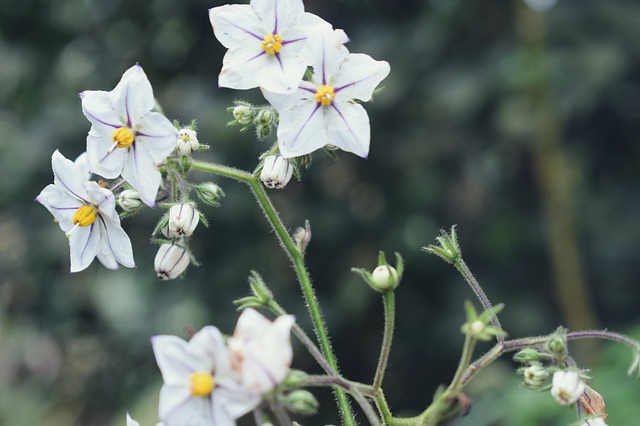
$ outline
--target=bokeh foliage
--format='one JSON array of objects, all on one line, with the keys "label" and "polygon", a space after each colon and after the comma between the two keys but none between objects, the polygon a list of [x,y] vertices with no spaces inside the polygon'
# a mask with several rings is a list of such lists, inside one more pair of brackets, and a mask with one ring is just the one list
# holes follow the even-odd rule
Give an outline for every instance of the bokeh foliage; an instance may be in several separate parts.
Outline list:
[{"label": "bokeh foliage", "polygon": [[[373,376],[382,326],[380,300],[348,270],[353,266],[374,268],[378,249],[401,252],[407,262],[404,280],[397,293],[398,327],[385,387],[391,406],[410,415],[424,407],[439,384],[451,379],[462,342],[463,300],[472,296],[453,269],[419,250],[432,241],[440,228],[457,224],[466,260],[493,301],[507,303],[501,318],[512,337],[550,332],[570,315],[555,295],[562,284],[553,268],[549,203],[542,184],[553,164],[536,150],[540,142],[539,95],[546,94],[543,112],[550,114],[568,188],[566,201],[588,296],[589,322],[628,333],[640,323],[637,248],[640,237],[640,78],[640,5],[635,1],[562,0],[548,13],[533,15],[520,0],[481,2],[466,0],[306,0],[306,9],[345,29],[351,38],[350,50],[390,61],[392,70],[375,102],[367,106],[372,122],[372,149],[366,161],[344,153],[338,163],[319,153],[302,181],[272,195],[285,221],[292,229],[310,219],[313,233],[308,260],[344,374],[366,382]],[[152,334],[183,334],[183,326],[213,324],[230,333],[236,317],[230,301],[247,294],[249,270],[259,270],[285,308],[309,328],[293,274],[246,188],[236,182],[218,181],[227,193],[221,208],[205,210],[212,226],[195,233],[193,249],[204,265],[177,282],[158,282],[151,271],[155,248],[146,242],[159,213],[150,210],[123,223],[133,242],[138,269],[113,273],[96,264],[80,274],[68,274],[68,243],[47,212],[32,200],[51,180],[50,157],[55,148],[71,159],[83,152],[88,125],[76,94],[87,89],[111,90],[125,70],[137,61],[143,66],[168,117],[186,122],[197,119],[200,139],[213,147],[204,158],[252,170],[262,147],[252,136],[226,127],[225,107],[238,97],[262,103],[258,90],[242,93],[217,88],[216,78],[224,51],[212,34],[206,10],[223,2],[208,0],[130,2],[122,0],[0,0],[0,206],[0,425],[122,425],[127,408],[144,424],[153,424],[159,376],[147,338]],[[556,409],[547,394],[536,396],[517,386],[508,360],[475,379],[469,395],[478,403],[459,425],[567,424],[573,417],[534,417]],[[639,414],[640,385],[623,377],[630,354],[618,348],[591,347],[580,355],[594,366],[595,386],[606,399],[615,425],[633,425]],[[306,424],[337,423],[328,392],[320,415]],[[533,19],[544,36],[534,50],[527,43],[526,24]],[[311,360],[298,348],[295,367],[314,369]]]}]

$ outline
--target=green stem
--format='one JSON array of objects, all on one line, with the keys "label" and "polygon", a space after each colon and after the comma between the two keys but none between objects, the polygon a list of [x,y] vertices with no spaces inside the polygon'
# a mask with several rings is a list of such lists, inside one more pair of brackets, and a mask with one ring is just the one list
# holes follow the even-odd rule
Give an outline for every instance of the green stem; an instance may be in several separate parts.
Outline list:
[{"label": "green stem", "polygon": [[[259,180],[247,172],[225,166],[197,161],[193,161],[192,168],[216,174],[234,179],[248,184],[276,234],[282,246],[292,262],[296,271],[303,294],[305,298],[318,340],[326,360],[334,371],[338,372],[337,362],[333,352],[327,330],[318,301],[301,253],[299,252]],[[355,426],[355,421],[345,391],[339,388],[334,388],[335,395],[344,425],[349,426]]]},{"label": "green stem", "polygon": [[384,312],[384,319],[385,317],[383,339],[377,367],[373,383],[373,389],[380,389],[382,384],[389,357],[395,325],[395,295],[393,290],[388,290],[383,294]]}]

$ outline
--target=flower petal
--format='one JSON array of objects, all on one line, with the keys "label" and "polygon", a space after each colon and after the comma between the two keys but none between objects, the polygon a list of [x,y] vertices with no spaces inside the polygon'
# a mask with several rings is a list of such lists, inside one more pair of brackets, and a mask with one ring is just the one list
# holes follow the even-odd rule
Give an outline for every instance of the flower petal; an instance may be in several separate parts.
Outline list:
[{"label": "flower petal", "polygon": [[120,225],[120,219],[115,207],[115,196],[109,189],[100,187],[95,181],[85,181],[84,185],[88,194],[88,198],[89,202],[97,207],[101,215],[111,222]]},{"label": "flower petal", "polygon": [[224,413],[231,418],[236,419],[246,414],[258,406],[262,398],[257,394],[253,393],[241,386],[239,382],[234,381],[227,378],[218,378],[216,382],[216,388],[212,396],[212,407],[215,419],[224,418]]},{"label": "flower petal", "polygon": [[128,150],[124,148],[113,148],[113,142],[112,135],[114,128],[100,124],[94,124],[91,129],[87,137],[87,154],[89,159],[90,169],[92,173],[98,174],[106,178],[115,178],[119,176],[122,171],[124,160]]},{"label": "flower petal", "polygon": [[48,211],[53,215],[61,229],[65,232],[70,231],[73,227],[72,219],[76,211],[80,206],[85,205],[83,202],[71,196],[64,190],[54,184],[50,184],[42,190],[40,194],[36,198],[37,201],[47,208]]},{"label": "flower petal", "polygon": [[151,84],[148,79],[141,66],[136,64],[125,72],[120,81],[110,94],[113,107],[121,116],[124,115],[126,127],[131,128],[138,124],[142,116],[148,113],[153,108],[155,101]]},{"label": "flower petal", "polygon": [[101,91],[94,91],[88,90],[80,93],[82,109],[84,115],[92,124],[106,126],[113,129],[126,125],[127,121],[126,117],[116,110],[113,101],[113,96],[111,92]]},{"label": "flower petal", "polygon": [[345,97],[349,99],[358,99],[362,101],[368,101],[371,99],[373,92],[378,85],[390,73],[390,65],[385,61],[376,61],[369,56],[364,54],[349,54],[333,77],[335,82],[335,88],[336,96]]},{"label": "flower petal", "polygon": [[178,131],[168,118],[159,113],[152,112],[145,115],[139,119],[138,130],[135,137],[135,144],[139,146],[144,146],[155,164],[163,163],[166,159],[175,149],[178,137]]},{"label": "flower petal", "polygon": [[164,382],[169,385],[178,384],[186,384],[190,374],[198,370],[199,366],[195,357],[189,353],[187,342],[175,336],[163,335],[151,337],[152,345],[156,361],[161,372]]},{"label": "flower petal", "polygon": [[54,184],[62,189],[71,196],[88,204],[88,195],[82,183],[86,180],[86,176],[74,162],[65,158],[57,149],[52,156],[52,167],[54,175]]},{"label": "flower petal", "polygon": [[127,411],[126,418],[126,426],[140,426],[139,422],[136,421],[132,419],[129,413]]},{"label": "flower petal", "polygon": [[120,265],[116,259],[110,254],[103,249],[103,250],[98,252],[97,255],[98,260],[107,268],[113,270],[114,270],[118,269]]},{"label": "flower petal", "polygon": [[296,22],[304,12],[304,6],[302,0],[251,0],[250,5],[254,9],[257,16],[259,16],[266,26],[266,28],[270,33],[277,34],[285,31]]},{"label": "flower petal", "polygon": [[87,268],[92,262],[96,256],[100,248],[100,244],[102,237],[100,228],[98,222],[84,227],[78,227],[69,235],[70,249],[71,272],[78,272]]},{"label": "flower petal", "polygon": [[267,30],[263,25],[261,20],[250,5],[225,5],[210,9],[209,14],[210,22],[216,37],[225,48],[232,49],[243,48],[255,43],[257,49],[261,49],[261,42],[264,36],[268,34]]},{"label": "flower petal", "polygon": [[157,166],[145,146],[134,143],[128,150],[128,154],[125,159],[124,167],[122,171],[122,176],[134,189],[138,191],[141,200],[150,207],[154,206],[161,180],[161,176]]},{"label": "flower petal", "polygon": [[159,402],[159,418],[168,425],[175,426],[207,426],[214,425],[211,417],[210,398],[204,397],[192,397],[186,382],[182,385],[165,385],[161,388]]},{"label": "flower petal", "polygon": [[351,152],[361,157],[365,158],[368,156],[370,140],[370,125],[368,116],[362,105],[348,102],[340,102],[334,101],[326,115],[328,136],[329,142],[345,151]]},{"label": "flower petal", "polygon": [[210,326],[206,326],[196,333],[190,340],[188,344],[188,349],[191,355],[195,358],[200,371],[210,372],[216,376],[220,373],[217,369],[216,366],[220,360],[227,360],[227,350],[221,333],[216,327]]},{"label": "flower petal", "polygon": [[119,222],[111,222],[101,215],[100,215],[97,220],[103,228],[102,231],[102,248],[99,252],[104,252],[105,254],[114,258],[119,263],[126,267],[131,268],[135,268],[135,262],[133,257],[132,246],[129,238],[125,231],[122,229]]},{"label": "flower petal", "polygon": [[333,77],[349,54],[348,50],[343,44],[343,39],[339,33],[323,26],[317,26],[318,31],[316,31],[309,36],[307,40],[308,46],[307,50],[312,60],[312,65],[314,72],[312,80],[316,86],[327,84],[334,85]]},{"label": "flower petal", "polygon": [[258,77],[264,67],[266,67],[268,62],[277,62],[277,57],[269,55],[257,44],[255,48],[231,49],[226,53],[223,59],[223,66],[219,76],[218,83],[220,87],[225,87],[242,90],[258,87]]}]

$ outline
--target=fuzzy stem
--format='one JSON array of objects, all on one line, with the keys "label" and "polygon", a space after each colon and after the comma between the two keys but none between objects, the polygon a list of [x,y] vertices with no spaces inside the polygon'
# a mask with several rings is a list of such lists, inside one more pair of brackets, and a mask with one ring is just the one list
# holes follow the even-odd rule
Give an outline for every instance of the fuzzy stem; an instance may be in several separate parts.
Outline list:
[{"label": "fuzzy stem", "polygon": [[[462,258],[458,258],[453,264],[467,282],[486,311],[493,309],[493,306],[480,285],[471,272],[469,268]],[[496,315],[492,315],[492,323],[494,327],[500,331],[503,331],[500,323]],[[497,338],[499,343],[503,342],[504,340],[502,333],[498,333]]]},{"label": "fuzzy stem", "polygon": [[383,339],[377,367],[373,383],[373,387],[380,390],[389,358],[395,324],[395,295],[393,290],[389,290],[383,294],[384,310],[384,319],[385,317]]},{"label": "fuzzy stem", "polygon": [[[276,234],[281,244],[294,266],[313,323],[316,334],[324,355],[329,365],[334,371],[338,371],[337,362],[333,352],[327,330],[313,286],[302,256],[296,247],[259,180],[247,172],[225,166],[197,161],[193,161],[192,168],[231,178],[248,184],[250,188]],[[355,421],[346,394],[342,389],[334,388],[335,395],[337,404],[341,412],[341,416],[345,426],[355,426]]]}]

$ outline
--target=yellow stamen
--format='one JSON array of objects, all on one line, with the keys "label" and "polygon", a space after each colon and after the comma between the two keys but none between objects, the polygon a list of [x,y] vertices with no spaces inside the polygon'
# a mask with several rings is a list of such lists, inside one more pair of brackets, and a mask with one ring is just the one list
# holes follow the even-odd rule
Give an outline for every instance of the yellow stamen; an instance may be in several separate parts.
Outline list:
[{"label": "yellow stamen", "polygon": [[190,375],[189,380],[189,384],[190,392],[192,396],[197,396],[202,397],[210,395],[212,393],[214,386],[214,379],[212,375],[208,373],[204,372],[195,372]]},{"label": "yellow stamen", "polygon": [[97,218],[96,214],[97,210],[94,206],[84,205],[76,210],[72,219],[72,223],[79,226],[84,227],[93,224]]},{"label": "yellow stamen", "polygon": [[261,42],[262,49],[266,51],[267,54],[273,55],[281,50],[282,46],[282,37],[277,34],[267,34]]},{"label": "yellow stamen", "polygon": [[333,86],[327,85],[322,85],[317,88],[316,94],[315,92],[314,96],[315,100],[323,106],[327,106],[331,104],[335,98],[335,95]]},{"label": "yellow stamen", "polygon": [[134,136],[133,132],[129,129],[124,127],[120,127],[112,132],[112,138],[114,142],[114,146],[120,148],[128,148],[133,144],[134,140]]}]

